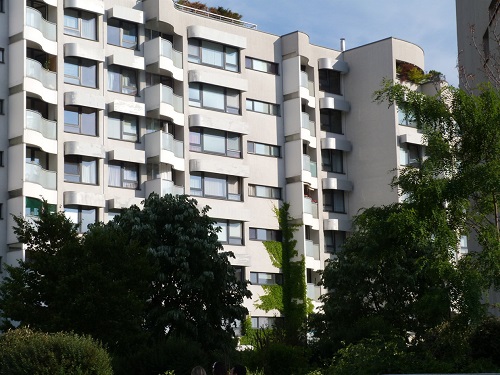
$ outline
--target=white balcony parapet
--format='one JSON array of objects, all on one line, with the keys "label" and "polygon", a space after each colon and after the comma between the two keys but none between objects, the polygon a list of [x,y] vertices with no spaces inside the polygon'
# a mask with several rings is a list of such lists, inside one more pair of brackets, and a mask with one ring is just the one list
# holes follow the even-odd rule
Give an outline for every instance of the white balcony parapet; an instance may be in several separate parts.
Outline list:
[{"label": "white balcony parapet", "polygon": [[301,127],[310,131],[311,136],[315,136],[315,125],[314,121],[311,121],[308,113],[304,112],[302,112],[301,115]]},{"label": "white balcony parapet", "polygon": [[45,38],[51,41],[57,41],[57,28],[55,24],[44,19],[39,11],[33,8],[26,6],[26,25],[34,28],[40,31]]},{"label": "white balcony parapet", "polygon": [[164,103],[172,105],[175,111],[179,113],[183,113],[183,98],[173,93],[173,89],[170,87],[165,85],[161,85],[161,101]]},{"label": "white balcony parapet", "polygon": [[30,110],[26,110],[26,128],[36,131],[42,134],[45,138],[55,140],[57,139],[57,122],[45,119],[44,119],[40,113],[36,111]]},{"label": "white balcony parapet", "polygon": [[25,170],[25,177],[26,181],[31,182],[38,184],[44,188],[52,190],[56,190],[57,177],[57,173],[53,171],[49,171],[42,168],[39,164],[27,162]]},{"label": "white balcony parapet", "polygon": [[317,177],[317,163],[310,160],[310,156],[305,154],[303,154],[303,170],[310,172],[312,177]]},{"label": "white balcony parapet", "polygon": [[302,71],[300,73],[300,83],[301,87],[307,88],[308,90],[308,81],[309,83],[308,74],[306,72]]},{"label": "white balcony parapet", "polygon": [[181,11],[191,13],[196,15],[214,19],[235,25],[252,29],[257,29],[257,25],[252,23],[247,22],[232,18],[224,16],[214,13],[208,11],[202,10],[179,4],[174,1],[173,2],[176,9]]},{"label": "white balcony parapet", "polygon": [[56,90],[57,77],[56,73],[46,69],[42,67],[41,63],[33,59],[27,58],[26,61],[26,75],[41,82],[44,87],[48,89]]},{"label": "white balcony parapet", "polygon": [[318,244],[314,244],[312,240],[305,240],[306,254],[306,256],[314,258],[316,260],[320,260],[320,251],[319,246]]},{"label": "white balcony parapet", "polygon": [[317,301],[319,298],[321,293],[320,292],[320,287],[316,285],[311,283],[307,283],[307,297],[313,300]]},{"label": "white balcony parapet", "polygon": [[173,152],[174,156],[175,156],[179,158],[183,158],[184,156],[184,143],[181,141],[174,139],[173,135],[169,133],[166,133],[162,132],[162,148],[165,150]]},{"label": "white balcony parapet", "polygon": [[160,52],[161,56],[168,58],[173,61],[175,67],[182,69],[183,66],[182,61],[182,54],[181,52],[174,49],[172,44],[170,41],[160,38],[161,42],[161,50]]},{"label": "white balcony parapet", "polygon": [[184,195],[184,187],[175,185],[173,181],[165,179],[157,178],[159,179],[148,180],[145,185],[146,191],[147,196],[153,192],[154,192],[163,196],[166,194],[179,195]]},{"label": "white balcony parapet", "polygon": [[318,207],[317,202],[313,202],[311,198],[309,197],[304,197],[304,213],[309,214],[313,216],[313,218],[317,219],[318,217]]}]

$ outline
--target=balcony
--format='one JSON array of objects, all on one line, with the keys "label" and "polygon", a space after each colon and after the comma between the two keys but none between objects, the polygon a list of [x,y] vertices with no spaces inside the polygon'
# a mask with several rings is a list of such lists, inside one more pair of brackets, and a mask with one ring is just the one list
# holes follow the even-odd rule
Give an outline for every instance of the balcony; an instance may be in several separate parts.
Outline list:
[{"label": "balcony", "polygon": [[308,89],[310,95],[313,96],[312,94],[314,93],[314,82],[309,80],[308,75],[306,72],[302,71],[300,73],[300,86],[306,89]]},{"label": "balcony", "polygon": [[318,301],[321,294],[321,290],[320,287],[312,283],[307,283],[307,297],[313,300],[314,301]]},{"label": "balcony", "polygon": [[57,122],[45,119],[42,116],[39,112],[31,110],[26,110],[26,128],[37,132],[41,134],[44,138],[52,140],[57,140]]},{"label": "balcony", "polygon": [[146,158],[158,158],[160,163],[164,163],[172,165],[175,170],[185,171],[184,160],[184,142],[175,139],[172,134],[166,133],[162,131],[158,131],[146,134],[145,139]]},{"label": "balcony", "polygon": [[57,78],[56,73],[43,68],[39,61],[27,58],[26,61],[26,69],[25,90],[33,93],[41,98],[45,101],[52,104],[57,104]]},{"label": "balcony", "polygon": [[308,155],[303,154],[303,170],[310,173],[311,175],[311,177],[316,178],[317,176],[317,162],[314,162],[310,160],[310,156]]},{"label": "balcony", "polygon": [[144,48],[145,62],[147,67],[146,69],[154,73],[172,76],[175,80],[183,81],[183,63],[182,61],[183,57],[181,52],[174,49],[172,44],[170,41],[160,38],[156,38],[145,43]]},{"label": "balcony", "polygon": [[320,252],[319,245],[314,243],[312,240],[307,240],[305,241],[306,245],[306,256],[309,257],[313,258],[315,260],[319,260],[320,258]]},{"label": "balcony", "polygon": [[159,178],[157,179],[149,180],[145,182],[145,192],[147,197],[154,192],[163,196],[166,194],[180,195],[184,195],[184,187],[180,186],[176,186],[173,181]]},{"label": "balcony", "polygon": [[310,147],[316,148],[316,139],[315,122],[310,120],[310,118],[309,114],[305,112],[301,112],[301,137],[309,143]]},{"label": "balcony", "polygon": [[39,185],[45,189],[52,190],[56,190],[57,182],[57,172],[53,171],[46,170],[39,165],[39,164],[27,162],[25,169],[25,178],[26,182],[31,182]]},{"label": "balcony", "polygon": [[25,38],[38,44],[44,51],[53,55],[57,55],[57,29],[56,24],[48,21],[44,19],[39,11],[33,8],[26,6],[26,33]]},{"label": "balcony", "polygon": [[306,214],[313,215],[311,216],[315,219],[318,219],[318,206],[317,202],[315,202],[309,197],[304,197],[304,213]]},{"label": "balcony", "polygon": [[160,118],[166,120],[170,120],[179,125],[184,125],[184,112],[183,110],[184,106],[183,99],[181,96],[174,94],[173,90],[171,87],[161,84],[157,84],[157,85],[146,88],[145,95],[146,111],[148,112],[148,116]]}]

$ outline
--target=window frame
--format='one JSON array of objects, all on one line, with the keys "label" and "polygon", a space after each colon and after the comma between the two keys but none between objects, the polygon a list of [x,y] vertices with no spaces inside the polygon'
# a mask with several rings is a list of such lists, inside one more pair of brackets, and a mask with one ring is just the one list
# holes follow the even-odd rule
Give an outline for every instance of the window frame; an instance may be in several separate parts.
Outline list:
[{"label": "window frame", "polygon": [[336,95],[342,95],[341,72],[336,70],[328,69],[319,69],[318,75],[319,79],[319,90],[328,93]]},{"label": "window frame", "polygon": [[[191,82],[189,85],[189,106],[196,107],[230,114],[241,115],[241,92],[237,90],[225,87],[199,82]],[[222,94],[224,102],[223,108],[207,105],[206,103],[208,100],[207,94],[218,95]],[[233,93],[236,93],[237,99],[238,107],[228,105],[228,98],[231,98]],[[215,92],[214,88],[218,90],[222,90],[222,92]],[[197,92],[197,97],[194,96]]]},{"label": "window frame", "polygon": [[4,110],[4,101],[5,103],[4,99],[0,99],[0,115],[5,115]]},{"label": "window frame", "polygon": [[[279,76],[279,64],[274,62],[271,62],[251,57],[247,56],[245,58],[245,68],[248,69],[256,71],[262,72]],[[256,66],[255,62],[261,63],[266,65],[266,69],[262,69],[257,66]]]},{"label": "window frame", "polygon": [[[247,141],[247,153],[250,154],[270,157],[281,158],[281,147],[277,145],[266,144],[252,141]],[[257,149],[264,147],[264,151],[260,151]],[[274,150],[275,152],[272,151]]]},{"label": "window frame", "polygon": [[[134,190],[138,190],[140,187],[140,171],[139,164],[130,162],[113,160],[108,162],[108,187],[120,188]],[[111,171],[112,167],[120,169],[120,180],[118,185],[111,184],[110,180],[112,176]],[[126,174],[131,171],[135,172],[136,178],[135,180],[125,178]]]},{"label": "window frame", "polygon": [[3,63],[1,64],[5,63],[5,48],[1,47],[3,48],[0,48],[0,63]]},{"label": "window frame", "polygon": [[[193,172],[190,176],[190,195],[193,196],[234,201],[242,201],[242,182],[240,177],[236,176],[204,172]],[[207,179],[225,181],[224,190],[224,195],[215,195],[207,193]],[[237,185],[238,193],[234,193],[230,192],[232,184]],[[194,188],[192,183],[196,180],[200,181],[196,184],[200,186],[199,188]]]},{"label": "window frame", "polygon": [[[322,170],[327,172],[341,174],[345,174],[344,167],[344,151],[335,149],[322,149],[321,152]],[[325,163],[326,160],[329,163]]]},{"label": "window frame", "polygon": [[[282,285],[283,283],[283,275],[282,273],[278,273],[262,272],[251,271],[250,274],[250,284],[253,285]],[[263,279],[262,276],[266,276]],[[269,280],[268,282],[266,281]]]},{"label": "window frame", "polygon": [[[278,104],[270,103],[253,99],[246,98],[246,110],[252,112],[265,114],[280,117],[280,105]],[[267,111],[265,110],[260,110],[256,109],[256,104],[267,106]]]},{"label": "window frame", "polygon": [[[188,38],[188,62],[212,67],[221,69],[232,72],[238,73],[241,71],[240,66],[240,50],[239,48],[223,44],[212,41],[195,38]],[[214,64],[207,62],[209,60],[204,60],[204,51],[210,51],[214,54],[218,52],[221,54],[221,64]],[[235,64],[228,62],[228,56],[232,55],[228,51],[229,49],[233,50],[236,55],[236,62]],[[203,45],[211,45],[221,47],[221,51],[204,47]],[[194,55],[195,49],[197,51]]]},{"label": "window frame", "polygon": [[[241,221],[225,219],[214,219],[215,221],[214,228],[220,227],[221,231],[217,232],[219,238],[219,242],[224,245],[231,245],[240,246],[244,245],[244,223]],[[239,236],[231,236],[231,225],[235,225],[239,225]],[[224,240],[221,240],[220,235],[221,233],[226,235]]]},{"label": "window frame", "polygon": [[[322,131],[324,131],[335,134],[343,134],[342,117],[342,111],[333,109],[323,108],[325,109],[320,109],[320,127]],[[324,119],[327,119],[326,123],[325,123]]]},{"label": "window frame", "polygon": [[[77,155],[64,155],[64,182],[69,183],[75,183],[95,186],[99,185],[99,163],[97,158],[87,156]],[[95,176],[93,176],[96,182],[82,182],[82,162],[93,162],[95,166]],[[78,174],[67,172],[67,168],[68,166],[78,167]],[[69,176],[78,176],[78,181],[73,181],[67,178],[67,174]]]},{"label": "window frame", "polygon": [[[84,135],[98,137],[99,121],[99,113],[97,109],[89,107],[70,105],[65,105],[64,108],[64,132],[68,133]],[[89,115],[92,112],[95,116],[94,133],[86,132],[82,130],[87,126],[83,122],[85,115]],[[78,122],[77,126],[74,125],[67,122],[67,118],[66,113],[69,112],[76,113],[78,117]],[[72,127],[79,130],[77,131],[68,131],[67,129]],[[69,110],[71,109],[77,109],[75,110]]]},{"label": "window frame", "polygon": [[[128,21],[117,18],[109,18],[106,23],[107,38],[106,42],[107,44],[133,50],[138,50],[139,46],[139,31],[138,24],[133,22]],[[131,29],[135,29],[135,43],[129,43],[124,41],[124,24],[128,24],[128,25],[132,26]],[[110,28],[118,29],[118,44],[113,42],[112,44],[110,41],[110,34],[115,35],[112,33],[110,33]],[[110,23],[118,22],[118,26],[112,25],[110,27]]]},{"label": "window frame", "polygon": [[249,229],[249,240],[256,241],[274,241],[281,242],[282,237],[281,235],[281,231],[279,230],[263,228],[251,227]]},{"label": "window frame", "polygon": [[[325,189],[323,192],[323,210],[326,212],[340,213],[343,214],[347,213],[346,206],[346,199],[344,190],[336,189]],[[335,204],[341,197],[341,206],[343,207],[338,207],[340,203]],[[330,197],[330,203],[327,203],[326,196]]]},{"label": "window frame", "polygon": [[[98,40],[98,18],[97,14],[80,9],[74,8],[64,8],[63,33],[67,35],[89,40],[96,41]],[[89,36],[84,35],[84,26],[83,19],[84,15],[91,16],[85,20],[93,19],[94,23],[93,31],[94,35],[89,37]],[[77,24],[77,28],[71,27],[66,25],[66,20],[71,18],[72,19],[76,19]],[[67,14],[67,12],[76,12],[76,17]]]},{"label": "window frame", "polygon": [[[126,67],[119,65],[114,64],[108,66],[107,71],[107,91],[118,93],[131,96],[138,96],[139,90],[138,71],[135,69]],[[131,78],[123,74],[127,72],[133,73],[133,77],[135,81],[135,85],[126,85],[124,81],[125,78]],[[114,88],[115,84],[111,78],[110,74],[119,78],[117,80],[119,86],[117,90]]]},{"label": "window frame", "polygon": [[[110,139],[118,140],[137,143],[139,140],[140,120],[138,116],[127,114],[117,112],[111,115],[108,115],[107,124],[107,138]],[[113,120],[119,121],[120,130],[119,128],[120,138],[116,138],[109,135],[111,134],[110,129],[110,124],[113,124]],[[124,127],[126,123],[124,119],[133,119],[135,123],[135,137],[132,136],[133,133],[127,132],[125,131]],[[127,136],[131,137],[128,140]]]},{"label": "window frame", "polygon": [[[325,252],[331,254],[336,254],[342,250],[341,247],[345,242],[347,237],[347,233],[345,231],[329,230],[328,231],[324,231],[325,247]],[[331,239],[332,245],[328,245],[327,243],[327,239]],[[328,233],[326,232],[330,233],[332,234],[326,234]]]},{"label": "window frame", "polygon": [[[75,214],[75,210],[78,218],[78,223],[73,223],[78,225],[77,229],[80,234],[88,232],[88,225],[93,224],[98,222],[98,209],[97,207],[77,205],[69,205],[63,207],[64,214],[69,220],[73,222],[70,216],[66,213],[71,210]],[[90,222],[87,224],[87,228],[82,228],[82,224],[84,224],[83,215],[83,211],[94,211],[94,223]]]},{"label": "window frame", "polygon": [[4,167],[4,151],[2,150],[0,150],[0,167]]},{"label": "window frame", "polygon": [[[92,88],[99,88],[98,81],[98,62],[93,60],[74,56],[68,56],[64,58],[64,83],[67,84],[77,85],[78,86]],[[93,77],[94,81],[93,84],[83,84],[86,76],[86,72],[82,68],[89,68],[90,64],[94,68],[94,72]],[[78,76],[70,75],[67,71],[67,66],[71,65],[78,67]],[[70,63],[69,60],[75,61],[77,63]],[[83,65],[86,62],[88,66]]]},{"label": "window frame", "polygon": [[[189,128],[189,150],[192,152],[198,152],[225,156],[233,158],[242,158],[242,138],[240,134],[217,129],[197,127]],[[224,151],[219,152],[214,150],[206,150],[206,136],[218,137],[224,140]],[[239,149],[233,149],[229,147],[230,141],[235,138],[237,138]],[[199,136],[199,143],[194,142],[196,136]],[[223,134],[223,136],[214,134],[218,132]]]},{"label": "window frame", "polygon": [[[279,187],[275,187],[262,185],[252,184],[248,184],[248,193],[249,197],[265,198],[270,199],[276,199],[281,200],[282,198],[281,188]],[[264,191],[265,193],[262,192]]]}]

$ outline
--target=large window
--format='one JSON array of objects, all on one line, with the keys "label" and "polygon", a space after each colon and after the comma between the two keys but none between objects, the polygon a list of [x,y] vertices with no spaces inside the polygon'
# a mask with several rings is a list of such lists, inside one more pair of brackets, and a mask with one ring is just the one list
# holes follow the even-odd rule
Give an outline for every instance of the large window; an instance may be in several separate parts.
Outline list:
[{"label": "large window", "polygon": [[322,158],[322,167],[323,171],[329,172],[340,173],[344,173],[343,164],[343,151],[339,150],[327,150],[323,149],[321,152]]},{"label": "large window", "polygon": [[339,134],[343,134],[342,127],[342,115],[341,111],[337,110],[329,109],[320,109],[320,116],[321,130],[324,131]]},{"label": "large window", "polygon": [[346,238],[346,232],[342,231],[327,231],[324,231],[325,249],[326,252],[336,254],[334,253],[338,253],[341,250]]},{"label": "large window", "polygon": [[128,162],[117,162],[113,161],[108,163],[108,186],[117,187],[127,188],[132,189],[137,189],[139,185],[139,168],[137,164]]},{"label": "large window", "polygon": [[398,108],[397,110],[398,118],[398,124],[401,125],[412,127],[416,127],[417,125],[416,121],[415,120],[411,115],[407,114],[401,109]]},{"label": "large window", "polygon": [[280,199],[281,199],[281,188],[266,186],[249,184],[248,187],[249,192],[249,196],[265,198]]},{"label": "large window", "polygon": [[87,87],[96,88],[97,86],[97,62],[90,60],[81,58],[73,57],[66,57],[64,63],[64,82],[66,83],[78,85]]},{"label": "large window", "polygon": [[81,134],[95,136],[97,135],[97,125],[98,121],[97,110],[92,108],[75,106],[65,106],[64,111],[64,130],[65,132]]},{"label": "large window", "polygon": [[253,228],[249,228],[249,239],[251,240],[262,241],[281,241],[281,232],[278,230],[267,229],[261,228],[255,228],[251,227]]},{"label": "large window", "polygon": [[268,317],[256,316],[252,316],[251,319],[251,324],[253,329],[263,329],[277,327],[283,327],[283,318],[281,317]]},{"label": "large window", "polygon": [[138,31],[137,24],[118,19],[112,18],[107,20],[107,43],[113,45],[119,46],[131,49],[136,49],[138,44]]},{"label": "large window", "polygon": [[271,145],[248,141],[247,146],[247,152],[250,154],[263,155],[265,156],[280,157],[280,147],[278,146]]},{"label": "large window", "polygon": [[410,143],[406,143],[400,147],[400,165],[407,166],[413,166],[418,167],[422,160],[424,153],[424,148],[420,145]]},{"label": "large window", "polygon": [[64,11],[64,34],[71,35],[87,39],[93,40],[97,40],[97,18],[96,14],[91,13],[76,9],[66,8]]},{"label": "large window", "polygon": [[283,275],[278,273],[253,272],[250,272],[250,280],[251,284],[256,285],[281,285],[283,281]]},{"label": "large window", "polygon": [[280,109],[279,105],[260,101],[251,99],[247,99],[246,102],[246,108],[249,112],[250,111],[267,114],[278,116],[280,115]]},{"label": "large window", "polygon": [[319,90],[334,94],[341,95],[341,83],[340,72],[329,69],[319,69]]},{"label": "large window", "polygon": [[72,155],[67,155],[64,159],[64,181],[69,182],[89,184],[97,185],[97,159],[89,157],[84,156]]},{"label": "large window", "polygon": [[93,224],[97,222],[97,209],[92,207],[78,206],[65,206],[64,209],[65,216],[74,223],[78,225],[78,231],[81,233],[87,232],[88,228],[88,225]]},{"label": "large window", "polygon": [[26,156],[25,161],[28,163],[36,164],[40,166],[45,169],[49,169],[48,166],[49,159],[47,153],[38,148],[26,146]]},{"label": "large window", "polygon": [[[25,202],[25,216],[34,216],[38,217],[42,211],[43,207],[43,203],[42,200],[30,197],[26,197]],[[56,212],[57,208],[57,206],[53,204],[49,204],[48,207],[49,212],[54,213]]]},{"label": "large window", "polygon": [[249,57],[245,57],[245,65],[247,69],[255,70],[276,75],[279,74],[278,68],[278,64],[261,60]]},{"label": "large window", "polygon": [[324,211],[331,212],[341,213],[345,213],[345,195],[343,190],[324,190],[323,199],[324,207]]},{"label": "large window", "polygon": [[188,61],[216,67],[231,71],[238,72],[239,70],[239,52],[237,48],[231,47],[205,40],[193,39],[189,39],[188,44]]},{"label": "large window", "polygon": [[108,90],[129,95],[136,95],[138,91],[137,78],[137,72],[133,69],[131,69],[116,65],[112,65],[108,67]]},{"label": "large window", "polygon": [[240,135],[236,133],[226,132],[221,130],[206,128],[190,128],[190,151],[219,154],[236,158],[241,158],[241,139]]},{"label": "large window", "polygon": [[235,176],[229,176],[210,173],[201,173],[197,172],[190,175],[190,187],[191,195],[204,197],[226,199],[230,200],[241,201],[241,189],[240,178]]},{"label": "large window", "polygon": [[238,245],[243,245],[243,224],[241,221],[227,220],[217,220],[213,227],[220,227],[221,231],[217,233],[219,241],[223,244]]},{"label": "large window", "polygon": [[116,114],[112,116],[108,116],[108,138],[134,142],[138,141],[139,120],[137,116],[130,115],[126,114]]},{"label": "large window", "polygon": [[189,105],[193,106],[226,112],[226,113],[239,114],[240,112],[240,93],[236,90],[208,84],[196,83],[189,83]]}]

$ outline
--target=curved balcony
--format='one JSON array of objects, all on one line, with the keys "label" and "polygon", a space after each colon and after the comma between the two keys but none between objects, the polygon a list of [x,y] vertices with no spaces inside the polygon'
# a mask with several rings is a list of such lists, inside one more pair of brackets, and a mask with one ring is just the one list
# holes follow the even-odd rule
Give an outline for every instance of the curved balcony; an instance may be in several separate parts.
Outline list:
[{"label": "curved balcony", "polygon": [[318,270],[321,268],[320,255],[320,250],[319,245],[314,243],[312,240],[307,240],[306,238],[305,243],[305,252],[306,268],[309,268],[314,270]]},{"label": "curved balcony", "polygon": [[147,66],[147,70],[156,73],[166,75],[170,75],[175,79],[181,81],[183,80],[183,57],[181,52],[174,49],[172,44],[170,41],[160,38],[156,38],[145,43],[144,48],[145,62]]},{"label": "curved balcony", "polygon": [[146,88],[145,95],[146,111],[148,112],[148,116],[153,117],[158,117],[165,120],[170,120],[179,125],[184,125],[184,103],[182,97],[173,93],[173,89],[171,87],[161,84],[157,84],[157,85]]},{"label": "curved balcony", "polygon": [[303,71],[300,72],[299,83],[300,84],[299,91],[299,96],[307,101],[308,106],[315,109],[314,87],[314,82],[310,81],[307,73]]},{"label": "curved balcony", "polygon": [[44,119],[39,112],[31,110],[26,110],[25,117],[25,127],[26,131],[24,142],[39,146],[44,152],[55,154],[57,153],[57,122]]},{"label": "curved balcony", "polygon": [[145,146],[146,158],[158,158],[159,162],[171,165],[175,170],[185,171],[184,160],[184,142],[175,139],[172,134],[166,133],[162,131],[156,131],[145,135]]},{"label": "curved balcony", "polygon": [[54,171],[46,170],[36,163],[26,162],[25,165],[25,183],[23,189],[24,195],[35,196],[41,196],[51,202],[55,202],[57,199],[57,173]]},{"label": "curved balcony", "polygon": [[176,186],[173,181],[159,178],[157,179],[149,180],[145,182],[145,193],[147,197],[153,192],[159,194],[163,196],[167,194],[178,195],[184,195],[184,187],[180,186]]},{"label": "curved balcony", "polygon": [[57,77],[56,73],[43,68],[41,63],[28,57],[26,60],[26,77],[35,81],[33,82],[26,82],[25,89],[37,95],[47,102],[53,104],[57,104]]},{"label": "curved balcony", "polygon": [[39,45],[44,51],[53,55],[57,54],[57,25],[44,19],[41,13],[37,10],[28,6],[26,8],[26,39],[32,40]]},{"label": "curved balcony", "polygon": [[315,162],[310,160],[310,156],[303,153],[302,158],[302,180],[307,183],[311,185],[312,188],[317,188],[318,183],[317,182],[317,163]]},{"label": "curved balcony", "polygon": [[316,135],[315,122],[310,120],[310,118],[309,114],[305,112],[301,112],[301,137],[309,143],[310,147],[316,148]]},{"label": "curved balcony", "polygon": [[303,202],[303,215],[302,220],[304,225],[309,225],[315,230],[319,230],[318,210],[318,206],[317,202],[315,202],[309,197],[304,197]]}]

